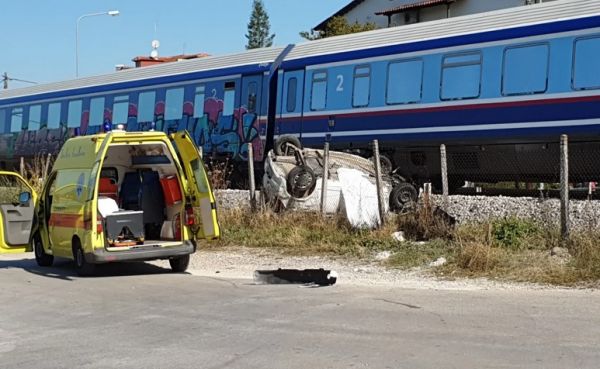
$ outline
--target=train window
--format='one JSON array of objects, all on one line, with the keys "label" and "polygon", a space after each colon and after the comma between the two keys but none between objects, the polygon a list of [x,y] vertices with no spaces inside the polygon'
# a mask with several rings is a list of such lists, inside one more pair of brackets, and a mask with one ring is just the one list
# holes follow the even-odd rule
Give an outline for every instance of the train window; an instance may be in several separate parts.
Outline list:
[{"label": "train window", "polygon": [[147,91],[139,93],[138,98],[138,114],[137,118],[138,122],[152,122],[154,119],[154,115],[156,95],[156,91]]},{"label": "train window", "polygon": [[205,91],[205,86],[198,86],[195,91],[194,110],[194,118],[199,118],[204,116]]},{"label": "train window", "polygon": [[422,97],[423,67],[423,61],[419,59],[410,60],[391,62],[388,67],[388,73],[386,99],[387,104],[406,104],[419,102]]},{"label": "train window", "polygon": [[166,93],[165,112],[165,120],[178,120],[182,119],[183,113],[184,88],[175,88],[171,89],[168,89]]},{"label": "train window", "polygon": [[312,78],[312,83],[311,106],[311,110],[321,110],[325,109],[326,105],[327,97],[327,71],[314,71]]},{"label": "train window", "polygon": [[75,128],[81,126],[82,106],[82,100],[74,100],[69,102],[68,107],[68,114],[67,127],[71,128]]},{"label": "train window", "polygon": [[476,98],[480,96],[481,76],[481,52],[471,52],[463,54],[446,55],[443,60],[442,69],[442,77],[440,97],[443,100],[455,100]]},{"label": "train window", "polygon": [[257,95],[258,86],[256,82],[250,82],[248,85],[247,107],[248,112],[251,113],[255,113],[256,111]]},{"label": "train window", "polygon": [[48,109],[47,128],[50,129],[54,129],[59,128],[60,124],[61,114],[61,103],[52,103],[48,105]]},{"label": "train window", "polygon": [[297,87],[297,85],[298,81],[296,77],[293,77],[288,80],[287,90],[287,94],[286,109],[288,113],[294,112],[296,109]]},{"label": "train window", "polygon": [[224,97],[223,116],[229,116],[233,115],[234,111],[235,99],[235,82],[226,82],[225,84]]},{"label": "train window", "polygon": [[98,97],[96,98],[92,98],[90,101],[89,125],[90,126],[101,126],[103,123],[105,103],[105,97]]},{"label": "train window", "polygon": [[41,122],[41,105],[34,105],[29,108],[29,116],[27,128],[30,131],[35,131],[39,130]]},{"label": "train window", "polygon": [[129,107],[129,96],[127,95],[115,96],[113,103],[113,107],[112,124],[126,124],[128,119]]},{"label": "train window", "polygon": [[4,133],[6,128],[6,117],[5,115],[6,113],[4,109],[0,109],[0,134]]},{"label": "train window", "polygon": [[600,75],[598,65],[598,55],[600,55],[600,37],[593,37],[576,40],[574,46],[574,53],[572,82],[573,88],[578,90],[589,89],[595,89],[600,88]]},{"label": "train window", "polygon": [[547,89],[549,50],[548,44],[538,44],[536,45],[530,45],[506,48],[504,52],[504,61],[502,83],[502,95],[515,95],[544,93]]},{"label": "train window", "polygon": [[370,95],[370,73],[371,71],[370,66],[357,66],[354,71],[353,98],[353,107],[363,107],[369,105]]},{"label": "train window", "polygon": [[22,130],[23,120],[23,109],[24,108],[21,107],[17,108],[13,108],[11,112],[11,127],[10,132],[13,133],[19,132]]}]

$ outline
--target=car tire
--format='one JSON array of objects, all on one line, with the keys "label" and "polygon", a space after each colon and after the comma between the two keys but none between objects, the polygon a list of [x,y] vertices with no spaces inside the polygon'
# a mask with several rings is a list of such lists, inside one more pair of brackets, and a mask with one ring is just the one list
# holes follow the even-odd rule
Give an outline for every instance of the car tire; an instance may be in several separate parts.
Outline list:
[{"label": "car tire", "polygon": [[73,256],[76,271],[79,276],[90,276],[94,274],[95,270],[95,264],[92,264],[86,261],[84,252],[79,240],[75,239],[72,246]]},{"label": "car tire", "polygon": [[38,266],[47,267],[52,266],[54,260],[54,256],[46,253],[44,249],[41,237],[37,232],[33,237],[31,242],[33,243],[33,248],[35,256],[36,261]]},{"label": "car tire", "polygon": [[277,156],[291,156],[294,154],[294,150],[290,150],[288,143],[299,149],[303,148],[300,141],[297,137],[290,135],[284,135],[275,140],[274,151]]},{"label": "car tire", "polygon": [[316,177],[314,171],[310,167],[304,166],[295,166],[289,173],[287,177],[287,188],[288,192],[292,197],[297,198],[303,198],[309,195],[315,187],[316,181]]},{"label": "car tire", "polygon": [[173,272],[176,273],[182,273],[186,271],[189,265],[190,259],[190,255],[184,255],[186,256],[182,256],[174,258],[169,259],[169,263]]},{"label": "car tire", "polygon": [[401,213],[409,211],[413,209],[417,201],[418,195],[416,188],[412,185],[408,183],[400,183],[391,190],[389,201],[390,207],[392,211]]},{"label": "car tire", "polygon": [[[391,159],[385,155],[380,155],[380,166],[382,174],[386,175],[392,173],[393,169],[393,163]],[[374,163],[375,163],[375,157],[373,156],[369,159]]]}]

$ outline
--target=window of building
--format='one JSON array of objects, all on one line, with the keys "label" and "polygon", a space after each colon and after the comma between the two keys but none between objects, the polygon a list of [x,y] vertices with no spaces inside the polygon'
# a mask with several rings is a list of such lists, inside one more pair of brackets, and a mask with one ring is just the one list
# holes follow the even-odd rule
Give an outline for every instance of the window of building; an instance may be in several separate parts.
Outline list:
[{"label": "window of building", "polygon": [[235,82],[226,82],[225,85],[224,95],[224,99],[223,116],[232,116],[234,112],[235,106]]},{"label": "window of building", "polygon": [[47,128],[50,129],[54,129],[59,128],[60,124],[61,116],[61,103],[51,103],[48,107],[48,111]]},{"label": "window of building", "polygon": [[296,77],[293,77],[288,80],[287,91],[286,109],[288,113],[294,112],[296,109],[297,86],[298,81]]},{"label": "window of building", "polygon": [[67,127],[72,128],[80,127],[81,123],[82,107],[82,100],[74,100],[69,102],[68,107],[68,114]]},{"label": "window of building", "polygon": [[547,44],[539,44],[535,45],[530,45],[506,48],[504,52],[504,60],[502,86],[502,91],[503,95],[516,95],[542,93],[546,91],[548,75],[549,47]]},{"label": "window of building", "polygon": [[389,64],[388,69],[387,87],[386,100],[387,104],[406,104],[419,102],[422,97],[423,65],[423,61],[418,58],[413,60],[408,60],[393,62]]},{"label": "window of building", "polygon": [[327,97],[327,72],[323,71],[319,72],[317,71],[313,73],[312,79],[311,106],[311,110],[321,110],[325,109],[326,105]]},{"label": "window of building", "polygon": [[122,95],[114,97],[113,105],[112,124],[126,124],[128,120],[129,106],[129,95]]},{"label": "window of building", "polygon": [[370,95],[370,75],[371,71],[370,66],[357,66],[354,71],[353,98],[353,107],[363,107],[369,105]]},{"label": "window of building", "polygon": [[21,107],[17,108],[13,108],[11,112],[11,128],[10,132],[13,133],[19,132],[22,130],[23,120],[23,109],[24,108]]},{"label": "window of building", "polygon": [[598,63],[600,52],[600,37],[591,37],[589,38],[579,39],[575,41],[574,48],[573,70],[572,83],[574,89],[582,90],[585,89],[595,89],[600,88],[600,69]]},{"label": "window of building", "polygon": [[90,99],[89,126],[101,126],[103,123],[104,116],[105,100],[104,96]]},{"label": "window of building", "polygon": [[41,123],[41,113],[42,109],[41,105],[34,105],[29,108],[29,114],[28,125],[27,129],[30,131],[35,131],[39,130]]},{"label": "window of building", "polygon": [[195,88],[194,110],[194,118],[200,118],[204,116],[205,93],[205,86],[199,86]]},{"label": "window of building", "polygon": [[175,88],[166,90],[165,115],[165,120],[178,120],[182,119],[183,113],[184,88]]},{"label": "window of building", "polygon": [[138,98],[138,122],[152,122],[154,119],[155,102],[156,96],[156,91],[147,91],[139,93]]},{"label": "window of building", "polygon": [[444,56],[442,67],[442,77],[440,98],[443,100],[455,100],[476,98],[480,96],[481,76],[481,61],[482,57],[480,52],[465,53],[467,54],[450,55]]}]

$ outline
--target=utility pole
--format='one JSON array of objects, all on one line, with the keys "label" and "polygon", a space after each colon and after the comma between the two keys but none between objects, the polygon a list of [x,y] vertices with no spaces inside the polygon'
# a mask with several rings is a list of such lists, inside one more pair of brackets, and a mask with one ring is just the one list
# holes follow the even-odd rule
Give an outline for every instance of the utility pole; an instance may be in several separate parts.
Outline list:
[{"label": "utility pole", "polygon": [[3,89],[8,89],[8,82],[10,81],[14,81],[32,84],[37,84],[37,82],[30,81],[21,79],[13,78],[9,77],[7,73],[5,71],[2,75]]}]

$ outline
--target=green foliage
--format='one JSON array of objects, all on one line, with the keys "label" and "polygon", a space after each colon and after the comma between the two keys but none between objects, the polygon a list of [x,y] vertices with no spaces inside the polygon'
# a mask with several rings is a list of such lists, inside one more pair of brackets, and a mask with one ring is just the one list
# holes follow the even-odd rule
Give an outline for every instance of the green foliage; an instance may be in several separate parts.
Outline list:
[{"label": "green foliage", "polygon": [[376,24],[371,22],[363,24],[357,22],[350,24],[346,18],[342,16],[335,16],[326,25],[324,30],[308,32],[306,31],[300,32],[300,36],[308,40],[315,40],[330,37],[361,32],[370,31],[377,28]]},{"label": "green foliage", "polygon": [[502,246],[513,249],[520,249],[526,246],[526,239],[540,233],[539,227],[534,223],[530,221],[516,218],[506,218],[493,222],[492,226],[493,228],[492,232],[495,240]]},{"label": "green foliage", "polygon": [[273,45],[275,34],[270,34],[270,21],[262,0],[254,0],[252,13],[248,25],[248,32],[245,36],[248,41],[245,49],[251,49],[269,47]]}]

